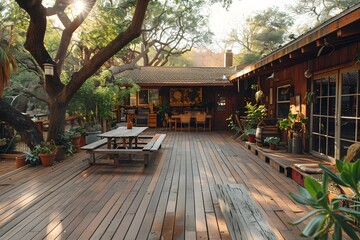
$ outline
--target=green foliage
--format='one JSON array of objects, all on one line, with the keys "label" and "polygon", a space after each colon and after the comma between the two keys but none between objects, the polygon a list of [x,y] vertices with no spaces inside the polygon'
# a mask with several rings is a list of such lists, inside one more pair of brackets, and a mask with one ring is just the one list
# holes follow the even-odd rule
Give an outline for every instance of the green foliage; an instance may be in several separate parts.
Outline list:
[{"label": "green foliage", "polygon": [[246,117],[246,125],[248,125],[244,128],[254,128],[262,124],[263,121],[267,115],[267,110],[264,105],[252,104],[251,102],[247,102],[245,107],[246,109],[245,113],[247,114]]},{"label": "green foliage", "polygon": [[278,121],[278,125],[280,130],[286,130],[294,132],[304,132],[305,130],[306,125],[309,119],[300,114],[295,114],[289,113],[287,118],[279,120]]},{"label": "green foliage", "polygon": [[70,102],[67,109],[71,115],[83,116],[88,124],[92,126],[99,123],[102,118],[106,118],[111,116],[111,111],[114,105],[114,100],[116,97],[116,88],[111,84],[107,84],[104,86],[99,86],[98,83],[102,80],[106,78],[106,75],[99,76],[94,76],[87,80],[82,86],[79,90],[74,96]]},{"label": "green foliage", "polygon": [[40,165],[41,163],[39,156],[39,154],[48,154],[53,153],[57,151],[57,148],[54,140],[49,141],[51,142],[44,142],[44,141],[34,147],[34,149],[28,152],[25,152],[25,161],[31,165],[34,166]]},{"label": "green foliage", "polygon": [[254,128],[248,128],[250,129],[245,129],[244,132],[246,135],[255,135],[256,133],[256,129]]},{"label": "green foliage", "polygon": [[242,63],[250,63],[259,59],[264,55],[266,55],[277,49],[286,42],[286,35],[293,24],[293,20],[291,16],[285,12],[283,12],[276,8],[268,8],[251,16],[246,19],[246,23],[231,31],[228,38],[227,43],[232,45],[233,44],[239,45],[241,49],[240,59],[237,60]]},{"label": "green foliage", "polygon": [[168,63],[171,57],[173,63],[175,62],[174,58],[180,56],[184,53],[189,51],[195,46],[205,45],[211,43],[212,35],[208,25],[208,16],[202,9],[207,6],[208,2],[203,0],[195,1],[181,1],[171,0],[166,2],[156,1],[151,1],[148,8],[147,16],[144,22],[144,30],[141,37],[142,43],[142,49],[145,50],[149,43],[153,43],[153,47],[150,48],[150,52],[144,58],[144,66],[162,66]]},{"label": "green foliage", "polygon": [[85,136],[86,134],[86,132],[84,128],[80,126],[74,126],[67,130],[67,134],[70,136]]},{"label": "green foliage", "polygon": [[358,206],[360,202],[355,201],[353,197],[346,196],[341,194],[330,200],[328,196],[328,176],[336,183],[340,185],[350,187],[354,191],[356,198],[360,197],[359,191],[360,183],[360,160],[354,163],[344,162],[337,160],[336,164],[340,173],[336,174],[332,172],[324,166],[320,165],[323,170],[323,176],[322,183],[306,175],[304,182],[305,188],[298,186],[298,189],[300,194],[290,193],[291,197],[298,203],[309,206],[314,209],[305,216],[290,224],[297,225],[309,219],[310,220],[300,235],[307,237],[312,237],[316,239],[328,239],[329,231],[333,229],[332,239],[342,239],[342,235],[344,231],[351,239],[359,240],[359,236],[356,232],[360,231],[359,226],[354,225],[354,221],[360,221],[360,212],[347,207],[344,203],[357,204]]},{"label": "green foliage", "polygon": [[57,151],[57,148],[54,140],[52,140],[48,142],[43,141],[38,145],[37,145],[33,148],[36,149],[36,150],[38,154],[48,154],[53,153]]},{"label": "green foliage", "polygon": [[71,156],[72,155],[74,154],[75,150],[75,148],[72,142],[72,138],[71,134],[65,133],[66,134],[61,134],[56,140],[57,145],[62,146],[66,150],[66,154]]},{"label": "green foliage", "polygon": [[225,120],[228,122],[228,126],[230,129],[235,131],[235,135],[236,135],[241,132],[241,128],[235,123],[233,114],[232,114]]},{"label": "green foliage", "polygon": [[25,153],[25,161],[28,163],[32,166],[42,165],[41,164],[41,163],[37,149],[34,149],[34,150],[26,152]]},{"label": "green foliage", "polygon": [[280,138],[278,137],[267,137],[264,139],[264,143],[272,144],[274,145],[278,145],[280,142]]},{"label": "green foliage", "polygon": [[120,106],[124,106],[129,98],[131,94],[135,94],[140,90],[140,86],[136,84],[133,80],[127,77],[121,76],[123,77],[116,78],[114,81],[114,85],[117,86],[116,91],[115,89],[117,101]]},{"label": "green foliage", "polygon": [[164,103],[160,104],[159,108],[157,112],[157,113],[159,116],[161,121],[165,121],[166,120],[165,115],[165,113],[169,113],[167,114],[171,113],[171,106],[167,103]]}]

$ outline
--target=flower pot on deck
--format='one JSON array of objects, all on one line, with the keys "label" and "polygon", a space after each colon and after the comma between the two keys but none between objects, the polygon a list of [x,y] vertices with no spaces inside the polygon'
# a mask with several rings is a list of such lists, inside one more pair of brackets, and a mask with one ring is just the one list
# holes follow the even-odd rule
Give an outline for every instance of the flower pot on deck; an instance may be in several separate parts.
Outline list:
[{"label": "flower pot on deck", "polygon": [[41,163],[43,167],[52,166],[55,160],[56,153],[45,154],[41,154],[40,152],[39,157],[40,157]]},{"label": "flower pot on deck", "polygon": [[26,161],[25,155],[22,155],[15,157],[15,162],[16,168],[19,168],[25,166],[26,164],[25,159]]},{"label": "flower pot on deck", "polygon": [[248,142],[252,143],[256,143],[255,135],[253,134],[248,134]]}]

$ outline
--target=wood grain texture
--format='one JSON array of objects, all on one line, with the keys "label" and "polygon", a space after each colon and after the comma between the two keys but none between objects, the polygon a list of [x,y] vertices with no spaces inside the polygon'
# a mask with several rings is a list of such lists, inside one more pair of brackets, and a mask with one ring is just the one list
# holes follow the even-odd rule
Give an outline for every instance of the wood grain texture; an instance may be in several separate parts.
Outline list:
[{"label": "wood grain texture", "polygon": [[291,179],[273,169],[238,142],[233,140],[228,132],[183,132],[165,131],[161,129],[147,129],[144,134],[151,136],[159,133],[166,134],[159,149],[146,168],[142,165],[132,164],[115,166],[101,165],[89,165],[88,161],[89,155],[83,151],[49,168],[37,167],[26,167],[0,177],[0,239],[213,239],[231,239],[224,216],[221,212],[219,200],[216,191],[217,184],[243,184],[251,197],[261,211],[264,220],[268,222],[278,239],[298,239],[299,228],[288,225],[288,221],[295,221],[307,213],[308,209],[293,202],[287,192],[297,192],[296,185]]}]

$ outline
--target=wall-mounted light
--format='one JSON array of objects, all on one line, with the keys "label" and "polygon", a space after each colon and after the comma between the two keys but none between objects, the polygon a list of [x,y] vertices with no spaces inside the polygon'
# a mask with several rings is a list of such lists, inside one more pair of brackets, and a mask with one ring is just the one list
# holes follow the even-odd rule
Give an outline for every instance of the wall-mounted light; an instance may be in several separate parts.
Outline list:
[{"label": "wall-mounted light", "polygon": [[49,63],[45,63],[43,64],[44,68],[44,71],[45,75],[52,76],[54,75],[54,65]]}]

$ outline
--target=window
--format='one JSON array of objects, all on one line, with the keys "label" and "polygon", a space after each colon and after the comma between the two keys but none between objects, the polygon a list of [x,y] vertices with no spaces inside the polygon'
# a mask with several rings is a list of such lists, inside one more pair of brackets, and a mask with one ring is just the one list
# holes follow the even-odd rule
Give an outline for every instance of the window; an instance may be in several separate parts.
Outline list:
[{"label": "window", "polygon": [[288,116],[290,108],[290,96],[291,86],[289,85],[285,85],[287,86],[282,86],[277,88],[277,118],[285,118]]},{"label": "window", "polygon": [[141,105],[147,105],[152,102],[156,105],[158,105],[159,92],[158,89],[143,89],[138,92],[138,104]]},{"label": "window", "polygon": [[226,109],[226,97],[219,94],[218,93],[217,100],[217,111],[225,111]]}]

